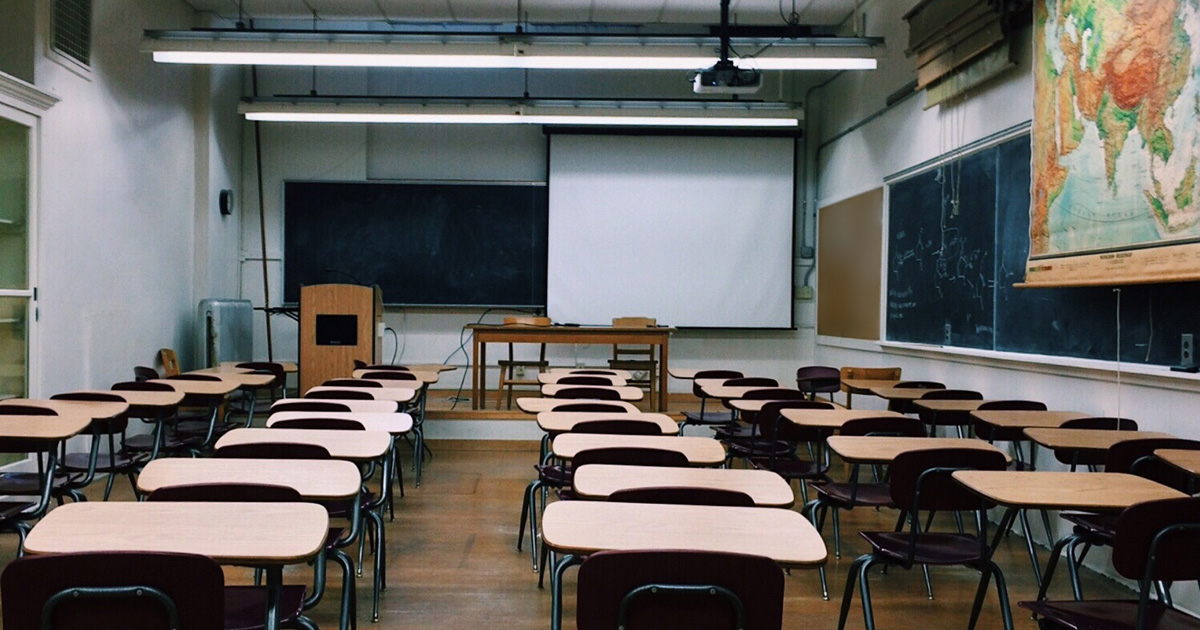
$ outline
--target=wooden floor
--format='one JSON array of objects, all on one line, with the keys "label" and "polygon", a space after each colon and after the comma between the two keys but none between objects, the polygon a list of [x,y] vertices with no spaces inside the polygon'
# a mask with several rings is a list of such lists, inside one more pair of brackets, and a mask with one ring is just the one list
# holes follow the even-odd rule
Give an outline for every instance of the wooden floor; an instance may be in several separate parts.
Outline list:
[{"label": "wooden floor", "polygon": [[[528,554],[514,550],[522,489],[533,476],[534,453],[518,451],[451,451],[434,445],[436,456],[429,462],[421,488],[411,488],[411,475],[406,473],[407,497],[399,502],[395,521],[387,525],[389,571],[380,624],[370,624],[370,570],[359,581],[360,628],[384,630],[418,628],[457,629],[543,629],[549,626],[549,591],[538,590]],[[877,626],[883,630],[920,627],[924,630],[965,628],[978,574],[963,568],[934,568],[934,601],[926,600],[920,570],[875,573],[871,580]],[[794,571],[786,580],[785,629],[834,629],[848,564],[866,548],[855,532],[861,529],[891,529],[895,513],[856,510],[843,516],[843,556],[830,561],[830,601],[821,601],[816,571]],[[1007,577],[1016,629],[1037,627],[1015,603],[1036,594],[1022,540],[1011,535],[996,556]],[[330,565],[330,591],[311,616],[323,629],[336,628],[339,574],[335,565]],[[1085,593],[1090,597],[1128,597],[1131,592],[1093,573],[1085,572]],[[979,628],[1001,628],[994,588],[990,590]],[[564,627],[573,628],[575,571],[567,572]],[[856,594],[848,628],[862,628],[861,606]],[[307,568],[292,568],[284,580],[300,582],[312,574]],[[13,536],[5,536],[0,563],[13,558]],[[227,568],[230,584],[247,581],[248,571]],[[114,500],[130,500],[128,484],[118,482]],[[1065,580],[1057,580],[1053,594],[1066,598]],[[826,540],[832,539],[827,525]]]}]

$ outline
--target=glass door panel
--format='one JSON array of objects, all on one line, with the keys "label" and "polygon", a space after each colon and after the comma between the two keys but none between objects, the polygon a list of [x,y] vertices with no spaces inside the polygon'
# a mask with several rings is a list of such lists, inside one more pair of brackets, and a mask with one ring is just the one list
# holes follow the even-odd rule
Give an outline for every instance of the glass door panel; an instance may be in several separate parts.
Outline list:
[{"label": "glass door panel", "polygon": [[21,290],[29,288],[29,223],[30,131],[28,127],[0,117],[0,290]]}]

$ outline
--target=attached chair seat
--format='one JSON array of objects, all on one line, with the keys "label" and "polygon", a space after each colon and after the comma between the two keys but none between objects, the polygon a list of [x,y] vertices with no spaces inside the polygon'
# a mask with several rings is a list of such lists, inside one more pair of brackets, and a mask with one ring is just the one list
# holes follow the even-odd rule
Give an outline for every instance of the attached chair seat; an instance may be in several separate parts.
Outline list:
[{"label": "attached chair seat", "polygon": [[[1019,606],[1030,610],[1040,618],[1040,628],[1080,630],[1134,630],[1138,602],[1134,600],[1091,600],[1087,601],[1029,602],[1025,601],[1019,602]],[[1153,599],[1149,602],[1146,630],[1200,630],[1200,619],[1170,608]]]},{"label": "attached chair seat", "polygon": [[560,488],[572,486],[573,476],[572,470],[559,465],[535,465],[534,467],[537,471],[542,485],[554,488]]},{"label": "attached chair seat", "polygon": [[36,506],[36,503],[16,501],[0,501],[0,521],[6,521],[14,519],[18,517],[25,511]]},{"label": "attached chair seat", "polygon": [[1060,517],[1074,525],[1074,535],[1085,538],[1094,544],[1102,544],[1111,546],[1115,531],[1118,514],[1097,514],[1068,512],[1060,514]]},{"label": "attached chair seat", "polygon": [[814,483],[812,488],[829,503],[838,508],[867,507],[894,507],[888,484],[873,484],[859,483],[856,491],[853,484],[844,482]]},{"label": "attached chair seat", "polygon": [[773,463],[769,457],[757,457],[751,460],[751,465],[757,469],[770,470],[787,480],[794,479],[815,479],[824,478],[827,469],[822,463],[806,460],[777,458]]},{"label": "attached chair seat", "polygon": [[[0,495],[40,495],[41,478],[37,473],[29,472],[9,472],[0,474]],[[71,478],[66,475],[57,472],[54,477],[52,492],[56,492],[70,485]]]},{"label": "attached chair seat", "polygon": [[[913,558],[914,564],[933,564],[938,565],[973,564],[977,562],[980,552],[980,542],[974,535],[951,533],[920,533]],[[911,532],[860,532],[861,536],[869,543],[875,552],[901,563],[907,559],[910,547]]]},{"label": "attached chair seat", "polygon": [[732,423],[734,419],[732,411],[705,411],[702,413],[698,411],[685,411],[683,414],[687,424],[700,425],[716,425]]},{"label": "attached chair seat", "polygon": [[[266,587],[244,586],[226,586],[224,590],[225,598],[225,630],[255,630],[263,628],[264,613],[263,615]],[[303,585],[284,585],[280,596],[279,607],[279,620],[295,620],[302,615],[304,602],[307,592],[307,587]]]},{"label": "attached chair seat", "polygon": [[[106,454],[98,455],[95,468],[96,472],[101,473],[114,471],[123,473],[132,468],[139,467],[147,463],[149,459],[146,453],[134,453],[118,452],[111,457]],[[71,473],[86,473],[89,469],[90,455],[86,453],[68,453],[60,462],[59,469]]]}]

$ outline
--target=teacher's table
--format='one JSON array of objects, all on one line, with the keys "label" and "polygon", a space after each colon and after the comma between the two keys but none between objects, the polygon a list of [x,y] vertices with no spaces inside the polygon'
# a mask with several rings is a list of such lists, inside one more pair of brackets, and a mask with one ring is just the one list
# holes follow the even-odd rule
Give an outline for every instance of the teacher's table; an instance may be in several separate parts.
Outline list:
[{"label": "teacher's table", "polygon": [[[566,372],[543,372],[538,374],[538,382],[542,385],[554,385],[558,384],[560,380],[565,378],[583,376],[608,380],[607,386],[622,387],[627,386],[627,378],[615,375],[605,374],[587,375],[583,375]],[[592,385],[570,385],[576,387],[592,387]]]},{"label": "teacher's table", "polygon": [[628,386],[600,386],[578,385],[546,384],[541,386],[541,393],[547,397],[553,398],[560,392],[564,390],[584,388],[589,389],[596,389],[616,392],[622,401],[639,401],[643,399],[643,391],[639,388]]},{"label": "teacher's table", "polygon": [[563,399],[523,397],[517,399],[518,408],[527,413],[535,414],[554,410],[564,405],[581,404],[603,404],[623,407],[627,412],[634,413],[641,411],[630,402],[589,399]]},{"label": "teacher's table", "polygon": [[297,402],[328,403],[339,404],[349,408],[351,412],[374,413],[395,413],[399,406],[395,401],[376,400],[333,399],[306,398],[301,400],[295,399],[279,400],[272,404],[272,411],[277,407],[285,407]]},{"label": "teacher's table", "polygon": [[473,346],[472,369],[472,408],[477,410],[483,400],[485,381],[483,374],[486,364],[486,344],[491,343],[573,344],[618,345],[646,345],[658,348],[658,393],[657,410],[666,410],[669,366],[668,359],[669,338],[675,329],[670,327],[627,328],[623,327],[523,326],[485,325],[473,324],[465,327],[472,332]]},{"label": "teacher's table", "polygon": [[[1008,509],[999,525],[991,546],[994,550],[1018,512],[1029,509],[1048,510],[1074,510],[1090,512],[1119,512],[1133,504],[1146,501],[1184,496],[1181,492],[1141,477],[1119,473],[1077,473],[1058,471],[979,471],[965,470],[952,473],[953,478],[974,492]],[[1026,530],[1027,548],[1037,584],[1041,586],[1042,576],[1035,548]]]},{"label": "teacher's table", "polygon": [[745,469],[694,468],[589,464],[575,470],[571,488],[583,499],[605,500],[615,492],[623,490],[667,487],[729,490],[746,493],[758,507],[790,508],[794,504],[795,496],[788,482],[777,474],[768,470]]},{"label": "teacher's table", "polygon": [[875,395],[874,389],[879,388],[884,389],[893,388],[895,384],[899,383],[900,379],[876,379],[854,378],[846,378],[841,380],[841,390],[847,394],[847,408],[851,407],[852,396],[855,394]]},{"label": "teacher's table", "polygon": [[[221,564],[263,567],[266,573],[267,603],[264,625],[270,630],[278,629],[278,606],[282,583],[282,566],[306,563],[323,549],[328,529],[328,516],[325,507],[312,503],[112,502],[68,503],[52,511],[35,526],[26,538],[25,551],[31,554],[47,554],[93,552],[156,552],[204,555]],[[236,536],[230,536],[232,524],[236,524]]]},{"label": "teacher's table", "polygon": [[544,512],[542,523],[543,543],[550,550],[564,555],[555,567],[551,577],[552,599],[551,628],[555,630],[561,629],[562,577],[566,569],[581,562],[582,557],[599,551],[630,550],[684,549],[748,554],[769,557],[785,568],[819,568],[826,563],[827,553],[824,541],[811,523],[798,512],[789,509],[620,503],[593,501],[563,501],[550,504]]},{"label": "teacher's table", "polygon": [[571,460],[579,451],[601,448],[647,448],[676,451],[685,454],[689,463],[695,466],[714,466],[724,463],[726,455],[722,444],[715,439],[703,437],[654,436],[569,433],[563,433],[553,439],[551,445],[551,453],[554,457],[565,460]]}]

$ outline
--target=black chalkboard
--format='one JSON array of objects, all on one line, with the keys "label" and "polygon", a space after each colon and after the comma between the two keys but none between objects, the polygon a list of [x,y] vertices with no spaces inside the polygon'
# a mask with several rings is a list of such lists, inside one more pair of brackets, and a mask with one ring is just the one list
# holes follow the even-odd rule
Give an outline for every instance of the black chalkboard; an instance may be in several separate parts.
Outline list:
[{"label": "black chalkboard", "polygon": [[547,191],[545,185],[527,184],[285,182],[284,199],[284,302],[297,304],[302,285],[336,282],[380,285],[385,304],[396,305],[544,307],[546,286]]},{"label": "black chalkboard", "polygon": [[[1023,280],[1029,242],[1030,137],[1022,136],[893,183],[889,191],[889,235],[887,340],[1115,361],[1118,347],[1117,304],[1120,299],[1120,359],[1126,362],[1165,365],[1178,364],[1180,334],[1200,334],[1200,282],[1104,287],[1058,288],[1016,288],[1012,285]],[[957,214],[952,204],[955,189],[960,200]]]}]

